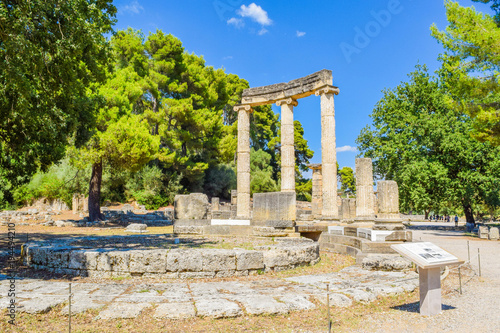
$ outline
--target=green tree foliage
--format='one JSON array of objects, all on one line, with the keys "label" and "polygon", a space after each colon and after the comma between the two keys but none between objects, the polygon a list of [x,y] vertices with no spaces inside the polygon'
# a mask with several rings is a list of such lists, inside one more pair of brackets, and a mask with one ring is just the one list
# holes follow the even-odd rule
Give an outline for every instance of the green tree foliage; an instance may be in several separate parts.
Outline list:
[{"label": "green tree foliage", "polygon": [[312,199],[312,180],[310,179],[300,179],[296,181],[296,186],[297,200],[304,201],[309,201],[309,203]]},{"label": "green tree foliage", "polygon": [[356,183],[353,170],[349,167],[342,167],[344,168],[340,169],[339,174],[341,185],[341,190],[344,194],[345,193],[347,192],[351,194],[355,194],[356,190]]},{"label": "green tree foliage", "polygon": [[[95,134],[84,152],[87,160],[93,161],[96,173],[102,172],[101,161],[115,168],[137,171],[151,160],[167,176],[161,179],[165,186],[175,179],[187,191],[200,191],[205,186],[208,191],[215,191],[205,181],[205,177],[212,177],[219,164],[231,162],[236,146],[236,126],[229,123],[233,115],[230,111],[241,96],[241,91],[249,84],[234,75],[228,75],[221,69],[206,66],[203,58],[186,52],[177,38],[159,31],[145,38],[141,32],[130,29],[119,31],[111,40],[116,63],[107,83],[100,90],[107,103],[100,111]],[[153,200],[156,207],[165,192],[152,191],[143,185],[142,189],[136,188],[127,192],[142,201]],[[99,176],[91,178],[90,203],[93,190],[98,198]],[[225,177],[227,183],[218,185],[218,191],[228,192],[228,186],[234,186],[229,177]],[[146,174],[156,174],[151,169]],[[89,213],[92,206],[89,202]]]},{"label": "green tree foliage", "polygon": [[410,81],[401,84],[394,89],[384,91],[384,96],[377,104],[372,114],[373,126],[368,126],[363,129],[357,139],[361,153],[374,160],[374,171],[379,177],[396,180],[399,185],[401,210],[436,211],[451,207],[462,207],[468,221],[474,222],[473,212],[477,213],[479,205],[487,202],[493,205],[498,205],[500,182],[499,164],[500,148],[493,148],[489,142],[482,143],[475,140],[470,136],[472,127],[470,118],[453,108],[453,102],[436,81],[429,76],[425,68],[417,66],[417,70],[409,75]]},{"label": "green tree foliage", "polygon": [[474,2],[489,3],[491,4],[491,8],[495,11],[495,14],[494,19],[498,26],[500,26],[500,0],[473,0]]},{"label": "green tree foliage", "polygon": [[[307,171],[308,169],[309,160],[313,157],[314,153],[313,151],[309,149],[307,140],[303,138],[304,130],[299,120],[294,120],[294,139],[295,157],[296,179],[302,179],[302,172]],[[273,138],[269,141],[268,146],[274,153],[276,159],[276,163],[280,168],[281,162],[281,155],[280,151],[281,147],[281,132],[278,128],[277,136]]]},{"label": "green tree foliage", "polygon": [[43,197],[50,199],[59,199],[63,201],[71,208],[73,193],[82,193],[87,188],[90,170],[79,170],[70,164],[68,157],[57,163],[52,165],[46,172],[39,171],[32,177],[29,183],[16,187],[13,191],[13,202],[22,205],[30,205],[37,199]]},{"label": "green tree foliage", "polygon": [[207,170],[205,179],[204,192],[208,195],[214,197],[220,197],[226,199],[231,199],[230,191],[236,188],[236,177],[235,168],[234,164],[230,163],[231,164],[220,164],[213,167]]},{"label": "green tree foliage", "polygon": [[271,159],[271,155],[263,150],[256,150],[252,147],[250,156],[251,178],[251,185],[250,183],[251,193],[274,192],[278,190],[277,184],[273,176],[273,171],[270,165]]},{"label": "green tree foliage", "polygon": [[[445,31],[439,31],[435,25],[431,26],[432,35],[445,47],[445,53],[440,56],[442,67],[439,74],[447,92],[451,94],[455,103],[454,107],[459,111],[468,113],[474,120],[474,136],[481,141],[489,141],[495,145],[500,145],[500,87],[499,83],[500,75],[500,43],[500,28],[491,16],[478,12],[472,7],[461,7],[457,2],[447,1],[445,3],[449,25]],[[498,10],[499,3],[494,0],[493,8]]]},{"label": "green tree foliage", "polygon": [[0,1],[0,165],[2,178],[10,181],[14,185],[28,180],[27,176],[34,174],[39,169],[46,170],[51,164],[64,156],[65,148],[69,140],[78,145],[82,144],[88,137],[87,130],[92,124],[94,113],[101,100],[98,96],[96,83],[104,82],[106,66],[109,61],[109,49],[104,34],[111,32],[116,10],[109,0],[72,0],[64,1],[48,0],[14,1]]},{"label": "green tree foliage", "polygon": [[147,209],[156,209],[169,203],[173,202],[174,197],[180,190],[179,180],[178,177],[167,177],[158,166],[154,165],[146,166],[129,178],[125,186],[126,188],[127,197],[135,199],[139,203],[145,205]]}]

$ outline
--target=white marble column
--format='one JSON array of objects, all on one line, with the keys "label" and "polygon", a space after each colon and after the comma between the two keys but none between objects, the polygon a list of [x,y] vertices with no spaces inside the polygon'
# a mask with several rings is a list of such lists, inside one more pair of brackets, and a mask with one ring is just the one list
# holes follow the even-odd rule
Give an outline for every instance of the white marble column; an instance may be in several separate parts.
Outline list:
[{"label": "white marble column", "polygon": [[293,107],[298,105],[297,101],[291,98],[287,98],[282,100],[277,101],[275,105],[281,106],[281,192],[295,192],[295,163],[294,140],[294,130]]},{"label": "white marble column", "polygon": [[334,95],[339,94],[339,88],[331,86],[326,86],[317,90],[315,94],[321,96],[321,136],[322,158],[322,175],[323,179],[322,194],[323,199],[322,218],[328,220],[339,220],[337,197],[337,178],[336,155],[335,115],[334,100]]},{"label": "white marble column", "polygon": [[250,114],[252,110],[250,105],[235,105],[234,110],[238,112],[238,135],[237,158],[237,210],[236,217],[241,219],[246,219],[250,218]]}]

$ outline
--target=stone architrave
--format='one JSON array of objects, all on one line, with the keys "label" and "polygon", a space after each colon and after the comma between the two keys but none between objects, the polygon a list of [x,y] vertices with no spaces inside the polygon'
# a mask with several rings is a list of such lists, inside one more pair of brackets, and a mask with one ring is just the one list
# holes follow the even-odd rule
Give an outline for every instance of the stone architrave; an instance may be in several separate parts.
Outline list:
[{"label": "stone architrave", "polygon": [[238,112],[238,135],[237,158],[237,208],[236,217],[246,219],[250,218],[250,114],[252,110],[250,105],[237,105],[233,109]]},{"label": "stone architrave", "polygon": [[398,185],[395,181],[389,180],[377,182],[378,214],[373,227],[374,230],[400,230],[404,229],[404,225],[402,224],[402,220],[399,213],[399,198]]},{"label": "stone architrave", "polygon": [[322,175],[321,164],[312,164],[308,166],[312,171],[312,197],[311,202],[312,214],[313,218],[321,218],[322,208]]},{"label": "stone architrave", "polygon": [[276,106],[281,106],[281,192],[295,192],[295,161],[294,138],[294,130],[293,107],[298,105],[297,101],[291,98],[283,99],[276,102]]},{"label": "stone architrave", "polygon": [[322,213],[322,218],[326,220],[339,220],[337,197],[337,177],[336,154],[335,114],[334,101],[334,95],[339,94],[339,88],[327,85],[315,91],[315,94],[321,96],[321,136],[322,158],[322,176],[323,180],[322,193],[323,202]]},{"label": "stone architrave", "polygon": [[356,180],[356,222],[373,222],[375,217],[373,197],[373,173],[372,160],[369,158],[356,158],[355,162]]}]

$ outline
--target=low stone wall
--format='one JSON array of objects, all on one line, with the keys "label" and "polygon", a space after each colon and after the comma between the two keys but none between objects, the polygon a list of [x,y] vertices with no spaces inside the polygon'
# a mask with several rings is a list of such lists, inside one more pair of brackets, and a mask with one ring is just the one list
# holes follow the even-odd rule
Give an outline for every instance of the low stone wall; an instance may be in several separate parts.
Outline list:
[{"label": "low stone wall", "polygon": [[30,243],[24,246],[25,260],[27,265],[36,269],[47,269],[58,273],[94,277],[141,276],[150,276],[170,278],[203,278],[241,276],[257,273],[259,271],[279,271],[293,268],[299,266],[313,264],[319,261],[319,245],[311,241],[301,240],[278,241],[276,245],[258,247],[254,250],[233,249],[233,250],[200,248],[196,249],[129,249],[125,248],[99,249],[82,248],[81,246],[71,246],[75,239],[56,242],[51,245],[41,242]]}]

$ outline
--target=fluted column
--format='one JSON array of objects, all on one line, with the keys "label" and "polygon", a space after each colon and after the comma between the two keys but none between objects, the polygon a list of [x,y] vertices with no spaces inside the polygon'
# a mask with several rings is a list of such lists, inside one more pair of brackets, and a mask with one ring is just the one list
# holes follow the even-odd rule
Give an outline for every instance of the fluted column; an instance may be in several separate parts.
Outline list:
[{"label": "fluted column", "polygon": [[250,105],[235,105],[234,110],[238,112],[238,135],[237,158],[237,209],[236,218],[250,218],[250,114],[252,110]]},{"label": "fluted column", "polygon": [[276,105],[281,106],[281,192],[295,192],[295,163],[294,140],[294,130],[293,111],[293,107],[298,105],[297,101],[291,98],[286,98],[276,102]]},{"label": "fluted column", "polygon": [[339,219],[337,197],[337,178],[336,155],[335,117],[334,100],[334,95],[339,93],[338,87],[326,86],[317,90],[315,94],[321,96],[321,136],[322,158],[322,176],[323,180],[322,193],[323,200],[322,213],[322,219],[335,220]]}]

